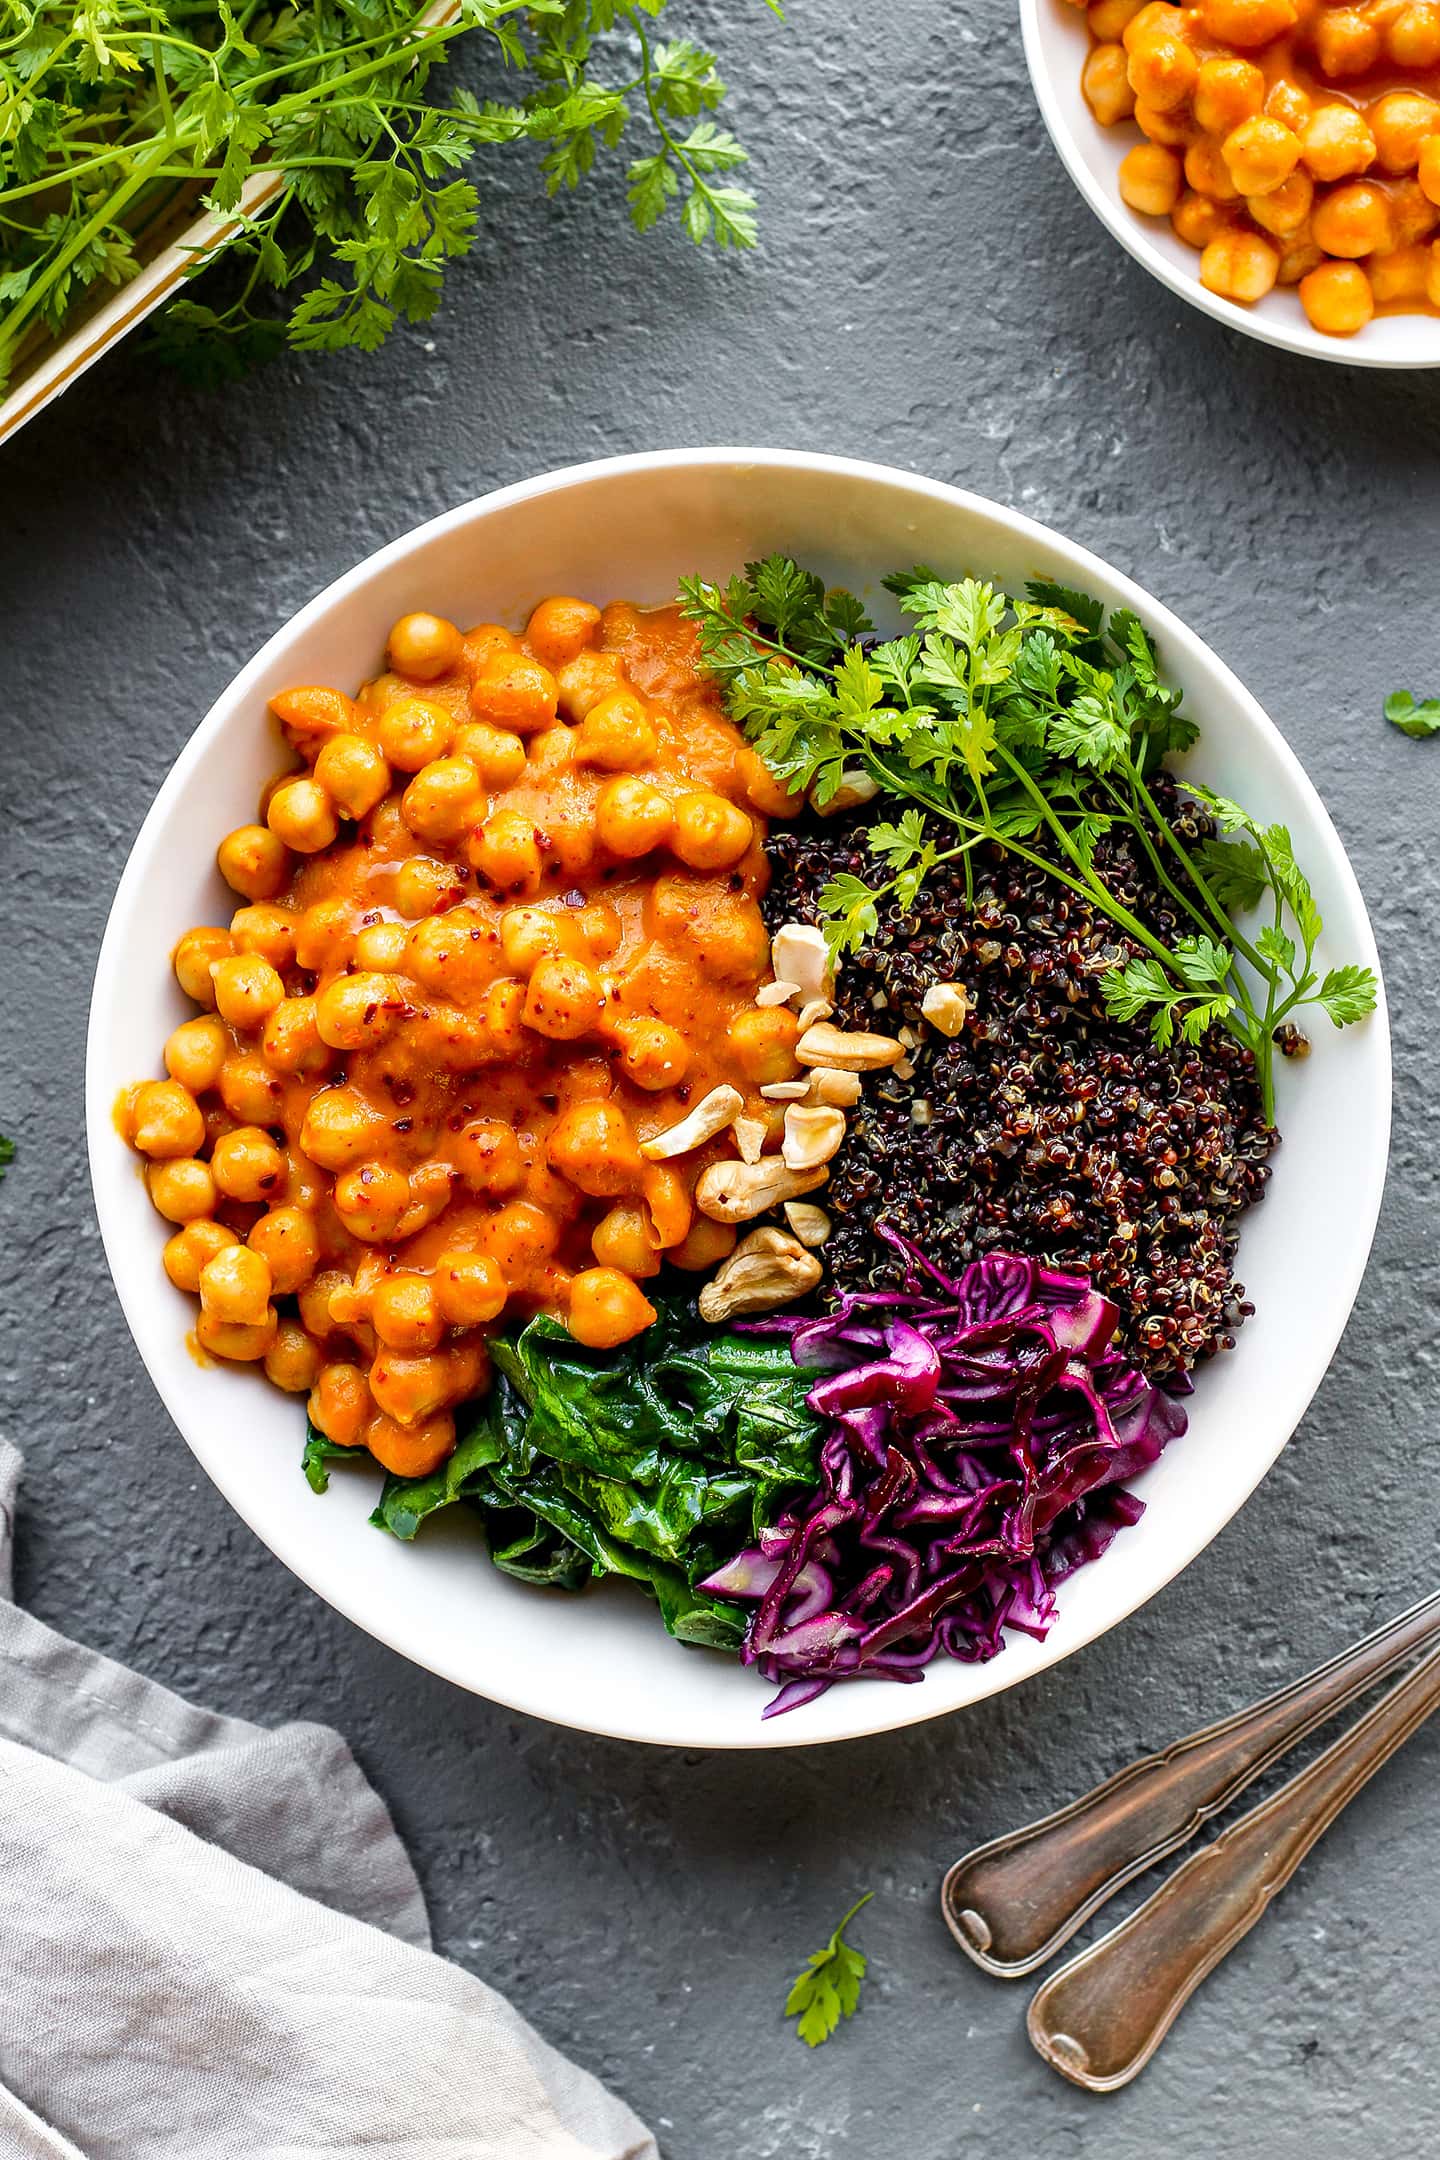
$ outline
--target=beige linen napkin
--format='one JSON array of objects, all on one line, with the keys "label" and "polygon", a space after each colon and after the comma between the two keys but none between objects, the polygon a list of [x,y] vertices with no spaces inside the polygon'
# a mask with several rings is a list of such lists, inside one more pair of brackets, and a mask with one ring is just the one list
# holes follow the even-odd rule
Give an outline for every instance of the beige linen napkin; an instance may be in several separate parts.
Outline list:
[{"label": "beige linen napkin", "polygon": [[433,1953],[419,1885],[386,1811],[335,1732],[305,1723],[269,1730],[192,1707],[159,1686],[53,1633],[11,1603],[11,1527],[21,1456],[0,1439],[0,2157],[17,2160],[301,2160],[362,2151],[368,2160],[657,2160],[654,2143],[630,2111],[542,2040],[498,1993]]}]

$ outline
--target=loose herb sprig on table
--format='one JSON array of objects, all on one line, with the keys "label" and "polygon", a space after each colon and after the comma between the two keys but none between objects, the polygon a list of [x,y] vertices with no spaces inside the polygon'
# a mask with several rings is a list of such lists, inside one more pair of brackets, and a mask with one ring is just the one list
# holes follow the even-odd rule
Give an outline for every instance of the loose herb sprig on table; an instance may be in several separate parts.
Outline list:
[{"label": "loose herb sprig on table", "polygon": [[[638,116],[650,130],[646,152],[628,164],[629,214],[643,232],[674,205],[691,240],[744,249],[755,244],[755,199],[727,177],[747,154],[711,116],[725,94],[713,55],[684,40],[656,43],[648,26],[667,0],[462,0],[455,23],[426,25],[420,0],[93,0],[11,0],[0,42],[0,395],[21,344],[40,326],[57,335],[89,293],[125,282],[138,268],[134,234],[146,220],[187,199],[237,217],[221,252],[239,260],[241,290],[223,307],[177,300],[166,317],[171,349],[231,374],[285,342],[302,349],[375,348],[400,316],[422,322],[436,309],[445,265],[474,244],[478,192],[459,171],[481,147],[527,140],[541,146],[548,191],[574,186]],[[528,73],[531,87],[513,103],[491,103],[432,81],[434,66],[467,33],[481,33],[507,71]],[[282,181],[273,199],[247,216],[236,211],[247,179],[271,171]],[[267,288],[290,296],[288,325],[256,303]]]},{"label": "loose herb sprig on table", "polygon": [[1426,697],[1418,701],[1410,690],[1397,690],[1388,695],[1384,703],[1384,717],[1402,732],[1416,739],[1423,739],[1440,732],[1440,698]]},{"label": "loose herb sprig on table", "polygon": [[813,1954],[791,1985],[785,2005],[785,2016],[797,2018],[797,2036],[811,2049],[823,2043],[834,2033],[842,2017],[848,2019],[858,2006],[860,1987],[869,1963],[865,1955],[845,1941],[845,1929],[874,1894],[868,1891],[849,1909],[823,1949]]},{"label": "loose herb sprig on table", "polygon": [[[1319,1003],[1338,1027],[1373,1010],[1377,984],[1368,968],[1314,968],[1321,916],[1283,825],[1261,825],[1239,805],[1186,778],[1223,836],[1188,845],[1157,805],[1150,783],[1166,755],[1190,748],[1199,730],[1180,712],[1181,692],[1161,680],[1154,643],[1136,616],[1054,583],[1032,581],[1021,599],[970,578],[950,584],[923,566],[884,580],[916,630],[880,643],[859,601],[777,555],[721,588],[698,579],[682,580],[682,600],[734,715],[774,773],[823,807],[858,773],[909,807],[871,826],[868,843],[886,877],[836,876],[819,896],[833,950],[852,951],[874,933],[883,897],[909,908],[933,869],[958,862],[969,879],[973,850],[995,841],[1084,897],[1141,949],[1104,976],[1105,1005],[1120,1020],[1147,1016],[1156,1043],[1194,1042],[1219,1023],[1254,1052],[1267,1118],[1274,1122],[1273,1052],[1276,1033],[1300,1010]],[[1133,834],[1170,899],[1193,927],[1167,944],[1134,915],[1095,867],[1096,840],[1117,826]],[[1251,935],[1234,919],[1264,907],[1268,920]]]}]

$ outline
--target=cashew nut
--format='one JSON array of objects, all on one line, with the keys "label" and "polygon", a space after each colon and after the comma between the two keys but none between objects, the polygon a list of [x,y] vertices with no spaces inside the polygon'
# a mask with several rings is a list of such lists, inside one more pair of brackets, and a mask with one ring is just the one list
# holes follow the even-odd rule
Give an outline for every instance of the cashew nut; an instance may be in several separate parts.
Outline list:
[{"label": "cashew nut", "polygon": [[775,1228],[766,1227],[752,1232],[738,1244],[700,1293],[699,1308],[702,1318],[713,1324],[738,1313],[768,1311],[801,1295],[815,1286],[822,1274],[821,1263],[793,1237]]},{"label": "cashew nut", "polygon": [[729,1125],[744,1106],[744,1099],[739,1090],[723,1083],[708,1092],[681,1121],[667,1130],[641,1143],[640,1154],[649,1160],[662,1160],[691,1152]]},{"label": "cashew nut", "polygon": [[859,1073],[822,1065],[812,1068],[805,1097],[811,1103],[829,1105],[843,1109],[851,1107],[860,1100],[862,1089]]},{"label": "cashew nut", "polygon": [[874,799],[879,791],[878,783],[861,768],[844,771],[835,791],[825,803],[811,803],[821,817],[837,815],[846,810],[864,805]]},{"label": "cashew nut", "polygon": [[754,1004],[761,1008],[788,1004],[795,997],[802,993],[802,986],[796,982],[777,975],[777,979],[761,986],[755,993]]},{"label": "cashew nut", "polygon": [[776,978],[794,983],[806,1000],[829,995],[833,986],[833,970],[824,933],[811,926],[791,922],[783,925],[775,932],[771,948],[772,967]]},{"label": "cashew nut", "polygon": [[829,1161],[840,1147],[845,1135],[845,1120],[842,1112],[834,1107],[792,1103],[785,1111],[782,1159],[791,1170],[804,1171]]},{"label": "cashew nut", "polygon": [[968,993],[962,984],[952,981],[932,983],[921,1000],[921,1015],[944,1036],[952,1039],[959,1034],[969,1011]]},{"label": "cashew nut", "polygon": [[830,1215],[816,1204],[804,1201],[785,1203],[784,1213],[791,1230],[800,1243],[808,1248],[819,1247],[828,1239],[832,1226]]},{"label": "cashew nut", "polygon": [[829,1019],[835,1010],[832,1002],[823,995],[809,999],[801,1008],[798,1015],[798,1024],[802,1034],[812,1026]]},{"label": "cashew nut", "polygon": [[732,1128],[742,1161],[748,1165],[759,1162],[769,1130],[768,1124],[764,1119],[741,1116],[734,1119]]},{"label": "cashew nut", "polygon": [[760,1087],[759,1092],[762,1098],[771,1101],[796,1101],[804,1099],[813,1092],[808,1082],[799,1080],[766,1083]]},{"label": "cashew nut", "polygon": [[903,1046],[892,1037],[863,1032],[845,1032],[823,1021],[807,1029],[795,1046],[795,1056],[802,1065],[835,1067],[850,1072],[859,1072],[893,1065],[903,1054]]},{"label": "cashew nut", "polygon": [[713,1164],[702,1173],[695,1188],[695,1203],[712,1220],[730,1223],[747,1221],[788,1200],[800,1197],[827,1181],[828,1172],[823,1165],[807,1170],[792,1170],[779,1156],[771,1155],[752,1165],[736,1161]]}]

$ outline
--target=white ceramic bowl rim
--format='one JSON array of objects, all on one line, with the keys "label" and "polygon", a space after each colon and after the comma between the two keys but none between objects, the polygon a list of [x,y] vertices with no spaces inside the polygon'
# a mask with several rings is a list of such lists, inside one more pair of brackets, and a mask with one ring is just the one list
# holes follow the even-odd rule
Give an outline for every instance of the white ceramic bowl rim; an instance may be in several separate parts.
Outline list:
[{"label": "white ceramic bowl rim", "polygon": [[1045,125],[1070,177],[1093,212],[1126,251],[1169,290],[1223,324],[1272,347],[1333,364],[1382,369],[1440,368],[1440,320],[1423,314],[1378,317],[1352,339],[1330,337],[1312,328],[1293,289],[1279,289],[1251,308],[1209,291],[1198,279],[1199,254],[1174,236],[1166,220],[1146,219],[1131,211],[1119,197],[1115,175],[1122,152],[1143,137],[1120,128],[1103,129],[1090,112],[1080,89],[1080,71],[1090,43],[1084,10],[1064,0],[1019,0],[1022,37],[1028,70]]},{"label": "white ceramic bowl rim", "polygon": [[[1133,1612],[1195,1557],[1235,1513],[1279,1454],[1328,1366],[1362,1278],[1382,1195],[1390,1114],[1389,1034],[1383,992],[1359,1053],[1361,1130],[1348,1136],[1355,1153],[1345,1234],[1330,1259],[1328,1309],[1291,1349],[1281,1409],[1231,1480],[1191,1501],[1144,1566],[1117,1566],[1118,1547],[1072,1582],[1105,1577],[1104,1593],[1087,1596],[1084,1613],[1059,1620],[1044,1645],[1014,1636],[1002,1655],[985,1666],[933,1666],[921,1686],[852,1685],[834,1689],[812,1710],[762,1724],[763,1685],[750,1674],[752,1724],[726,1722],[721,1738],[702,1708],[660,1721],[642,1702],[598,1710],[561,1676],[510,1671],[473,1643],[425,1633],[407,1606],[385,1607],[366,1595],[367,1565],[318,1556],[307,1533],[282,1526],[269,1487],[247,1477],[246,1457],[205,1422],[196,1427],[180,1399],[196,1370],[177,1328],[173,1297],[144,1241],[155,1219],[111,1120],[118,1085],[114,1041],[136,968],[150,965],[149,950],[135,943],[132,919],[157,870],[159,836],[234,716],[250,708],[277,661],[347,598],[384,584],[387,572],[436,539],[462,535],[526,501],[631,477],[743,488],[759,476],[788,485],[884,491],[898,519],[907,508],[979,521],[1031,563],[1061,555],[1067,580],[1102,590],[1139,613],[1160,641],[1167,664],[1200,670],[1211,694],[1230,698],[1279,774],[1332,911],[1344,913],[1345,957],[1379,968],[1360,890],[1322,803],[1293,753],[1250,695],[1196,635],[1128,578],[1035,521],[941,482],[861,461],[804,452],[718,448],[643,453],[566,468],[494,492],[420,526],[339,577],[276,633],[215,703],[169,772],[137,837],[118,887],[97,964],[87,1048],[87,1124],[91,1174],[105,1249],[122,1307],[155,1386],[198,1460],[257,1535],[322,1598],[403,1656],[501,1704],[583,1729],[669,1745],[755,1747],[807,1745],[902,1727],[1003,1690],[1076,1650]],[[661,1651],[680,1656],[637,1591],[624,1586]]]}]

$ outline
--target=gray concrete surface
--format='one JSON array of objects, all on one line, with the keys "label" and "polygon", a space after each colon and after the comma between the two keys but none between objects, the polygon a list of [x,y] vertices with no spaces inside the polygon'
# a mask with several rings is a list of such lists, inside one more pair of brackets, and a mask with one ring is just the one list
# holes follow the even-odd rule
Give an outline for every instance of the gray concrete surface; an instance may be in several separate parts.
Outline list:
[{"label": "gray concrete surface", "polygon": [[[934,1894],[945,1861],[1328,1652],[1433,1583],[1437,1521],[1434,1008],[1440,759],[1383,727],[1379,701],[1394,684],[1440,687],[1434,572],[1440,543],[1440,380],[1303,364],[1226,333],[1168,296],[1117,250],[1079,202],[1040,129],[1009,10],[929,0],[797,6],[784,33],[754,4],[710,11],[765,196],[765,251],[739,264],[697,258],[679,238],[630,236],[609,188],[548,208],[507,164],[486,190],[493,223],[434,324],[373,357],[290,363],[214,397],[186,392],[126,350],[0,453],[0,642],[4,645],[1,1124],[21,1147],[1,1197],[4,1416],[30,1458],[21,1533],[21,1592],[44,1617],[204,1700],[259,1718],[327,1717],[348,1733],[412,1842],[444,1949],[492,1980],[656,2125],[672,2160],[1156,2159],[1373,2160],[1440,2148],[1435,1790],[1440,1734],[1422,1735],[1360,1800],[1128,2093],[1096,2102],[1056,2081],[1023,2040],[1023,1996],[972,1973],[941,1932]],[[470,494],[561,462],[636,447],[713,441],[778,443],[869,455],[961,482],[1052,522],[1136,575],[1213,642],[1283,726],[1333,809],[1374,913],[1395,1010],[1398,1120],[1389,1191],[1375,1255],[1343,1350],[1295,1444],[1240,1517],[1183,1579],[1126,1627],[1018,1693],[898,1737],[786,1758],[668,1755],[564,1734],[459,1695],[350,1629],[289,1578],[198,1476],[144,1376],[113,1297],[92,1219],[82,1145],[82,1044],[92,962],[122,859],[162,774],[216,691],[293,608],[371,547]],[[874,1963],[861,2017],[812,2057],[778,2020],[785,1981],[861,1887],[877,1893],[858,1934]]]}]

